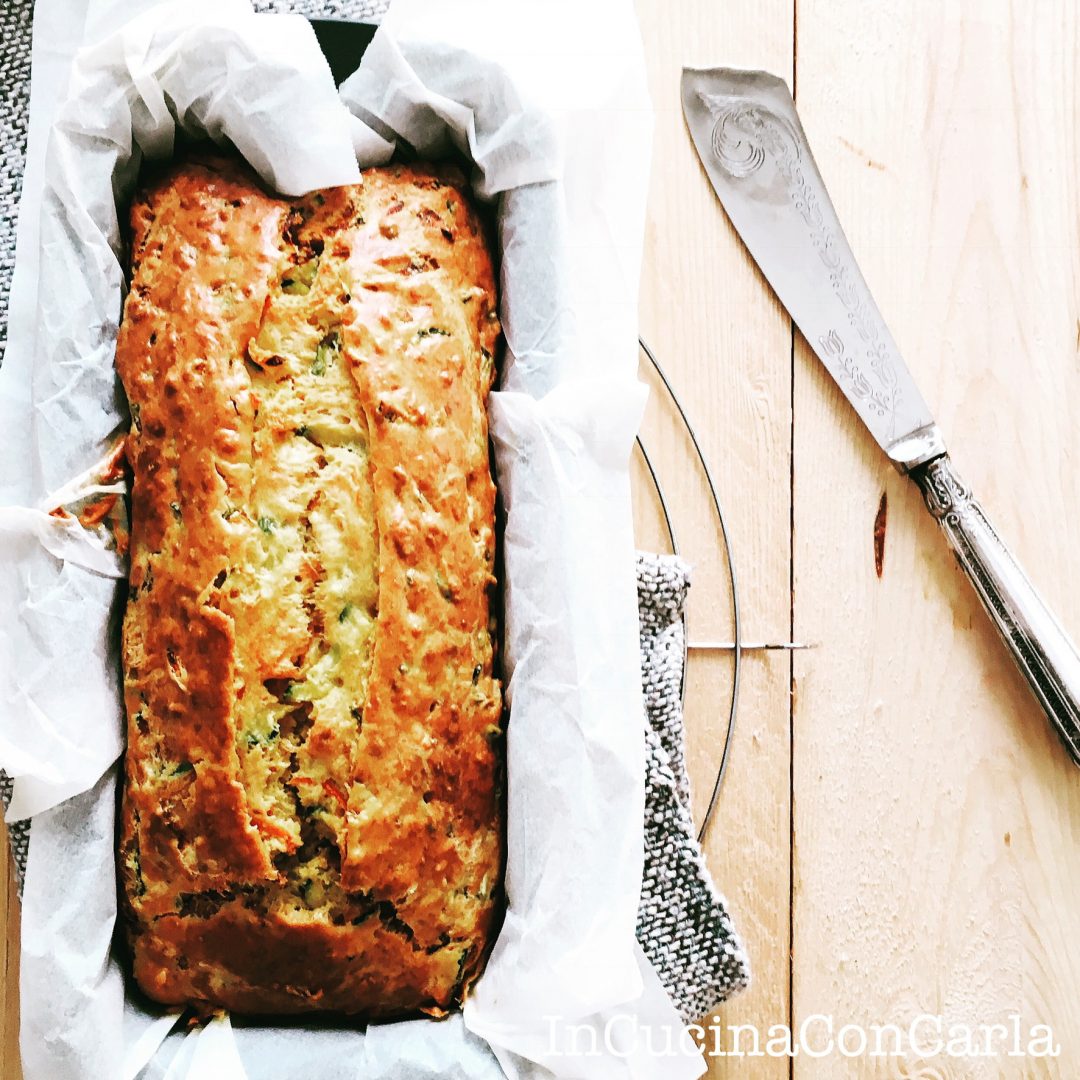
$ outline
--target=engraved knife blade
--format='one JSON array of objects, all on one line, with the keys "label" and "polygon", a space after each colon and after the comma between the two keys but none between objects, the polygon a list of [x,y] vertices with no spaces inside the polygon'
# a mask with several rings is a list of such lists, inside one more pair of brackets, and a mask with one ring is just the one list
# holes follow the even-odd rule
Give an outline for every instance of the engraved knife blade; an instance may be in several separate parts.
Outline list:
[{"label": "engraved knife blade", "polygon": [[766,73],[718,69],[703,71],[685,69],[682,81],[683,108],[699,157],[730,220],[784,306],[876,440],[902,471],[945,452],[943,440],[874,302],[849,247],[814,160],[788,88],[782,80]]},{"label": "engraved knife blade", "polygon": [[1080,654],[1001,539],[952,465],[939,429],[905,365],[858,268],[814,160],[788,88],[782,80],[765,72],[686,69],[681,79],[683,109],[696,150],[727,215],[782,304],[871,433],[899,470],[913,479],[987,611],[1075,764],[1080,765]]}]

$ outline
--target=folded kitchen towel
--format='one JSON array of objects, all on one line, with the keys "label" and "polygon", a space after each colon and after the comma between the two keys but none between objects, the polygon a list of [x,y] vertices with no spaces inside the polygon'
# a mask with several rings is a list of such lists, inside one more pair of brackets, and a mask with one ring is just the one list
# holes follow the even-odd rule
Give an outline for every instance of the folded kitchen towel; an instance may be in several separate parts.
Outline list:
[{"label": "folded kitchen towel", "polygon": [[33,0],[12,0],[0,5],[0,363],[6,350],[7,336],[8,302],[15,251],[15,235],[18,202],[27,134]]},{"label": "folded kitchen towel", "polygon": [[[638,939],[687,1023],[700,1018],[747,984],[749,968],[744,950],[706,868],[691,817],[685,758],[681,698],[684,656],[682,616],[689,584],[689,570],[682,561],[666,556],[639,554],[637,567],[643,689],[647,716],[646,861],[637,928]],[[0,364],[7,341],[7,304],[15,250],[15,227],[26,143],[33,0],[5,0],[0,5],[0,269]],[[257,10],[295,12],[310,16],[376,20],[387,5],[386,0],[253,0]],[[29,821],[8,826],[12,855],[20,886],[31,832]],[[6,806],[11,794],[11,781],[0,772],[0,798]]]},{"label": "folded kitchen towel", "polygon": [[686,1022],[697,1020],[749,984],[749,967],[746,952],[706,867],[691,814],[681,699],[685,654],[683,614],[689,585],[689,567],[679,558],[639,553],[637,563],[642,678],[647,717],[646,812],[646,857],[636,936]]}]

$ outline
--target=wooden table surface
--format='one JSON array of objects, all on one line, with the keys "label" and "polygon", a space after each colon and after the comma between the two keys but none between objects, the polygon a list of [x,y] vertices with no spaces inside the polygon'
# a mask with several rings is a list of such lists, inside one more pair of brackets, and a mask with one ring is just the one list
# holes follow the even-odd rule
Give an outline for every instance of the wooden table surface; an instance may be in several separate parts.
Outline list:
[{"label": "wooden table surface", "polygon": [[[1057,745],[912,488],[887,464],[748,260],[707,184],[682,121],[677,86],[682,65],[763,67],[793,82],[804,126],[870,288],[948,438],[956,463],[1063,621],[1080,637],[1073,510],[1080,505],[1079,438],[1071,419],[1080,403],[1080,199],[1078,163],[1080,12],[1072,0],[638,0],[657,117],[641,308],[643,329],[690,410],[730,521],[747,640],[810,643],[810,650],[747,653],[730,770],[707,842],[708,859],[753,957],[753,987],[720,1012],[722,1025],[793,1026],[819,1013],[842,1024],[907,1024],[924,1012],[954,1024],[1049,1024],[1061,1051],[1056,1059],[947,1057],[905,1063],[888,1057],[713,1058],[710,1077],[875,1078],[1076,1078],[1080,1070],[1080,775]],[[689,621],[693,640],[731,638],[724,554],[700,472],[692,464],[685,436],[657,391],[643,433],[672,505],[683,554],[695,565]],[[698,815],[704,808],[726,721],[732,657],[718,653],[692,656],[687,711]],[[18,1080],[18,906],[11,886],[0,900],[8,947],[0,965],[0,1079]],[[663,547],[654,499],[636,463],[641,544]],[[875,573],[873,525],[883,497],[888,503],[883,573]]]},{"label": "wooden table surface", "polygon": [[[787,78],[823,175],[872,292],[949,442],[955,462],[1062,621],[1080,639],[1080,595],[1073,513],[1080,505],[1080,437],[1073,419],[1080,410],[1080,198],[1078,164],[1080,9],[1073,0],[638,0],[657,121],[642,298],[642,332],[667,368],[702,439],[730,524],[747,640],[810,643],[808,651],[747,653],[730,770],[707,842],[709,863],[751,951],[754,985],[721,1013],[722,1024],[799,1025],[817,1013],[845,1023],[909,1025],[922,1012],[956,1024],[1048,1024],[1062,1050],[1056,1059],[936,1057],[922,1062],[863,1057],[714,1059],[710,1076],[759,1080],[864,1077],[1004,1078],[1080,1076],[1080,774],[1061,751],[912,486],[889,466],[753,267],[709,188],[682,120],[678,90],[682,65],[763,68]],[[657,394],[644,436],[675,512],[679,540],[695,571],[689,606],[691,639],[731,639],[722,548],[701,478],[669,408]],[[731,657],[694,655],[689,678],[688,724],[698,812],[703,812],[726,718]],[[643,542],[662,543],[647,485],[639,484]],[[887,496],[884,572],[875,573],[873,523]]]}]

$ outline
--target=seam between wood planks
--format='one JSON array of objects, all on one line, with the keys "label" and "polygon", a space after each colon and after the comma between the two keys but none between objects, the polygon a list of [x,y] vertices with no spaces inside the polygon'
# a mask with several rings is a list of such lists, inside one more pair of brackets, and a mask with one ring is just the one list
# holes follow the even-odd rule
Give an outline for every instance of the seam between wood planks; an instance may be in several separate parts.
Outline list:
[{"label": "seam between wood planks", "polygon": [[[795,1025],[795,798],[795,650],[788,654],[789,670],[789,872],[788,1029],[793,1032]],[[796,333],[794,319],[788,321],[791,330],[789,398],[790,404],[789,453],[789,641],[795,641],[795,389]],[[798,77],[798,0],[792,0],[792,98],[797,104]],[[795,1057],[789,1057],[789,1080],[795,1080]]]}]

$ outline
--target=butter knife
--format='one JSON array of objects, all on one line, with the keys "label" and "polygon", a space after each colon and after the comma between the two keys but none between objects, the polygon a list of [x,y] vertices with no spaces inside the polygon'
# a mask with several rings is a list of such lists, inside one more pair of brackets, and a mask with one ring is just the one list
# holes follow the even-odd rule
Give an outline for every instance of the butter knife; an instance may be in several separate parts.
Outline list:
[{"label": "butter knife", "polygon": [[906,367],[857,266],[815,162],[786,83],[768,73],[727,69],[683,70],[682,104],[693,142],[719,200],[750,253],[809,344],[894,465],[915,482],[981,600],[1074,762],[1080,766],[1080,654],[999,536],[951,462],[940,431]]}]

